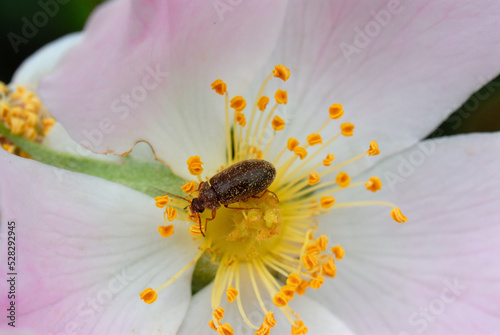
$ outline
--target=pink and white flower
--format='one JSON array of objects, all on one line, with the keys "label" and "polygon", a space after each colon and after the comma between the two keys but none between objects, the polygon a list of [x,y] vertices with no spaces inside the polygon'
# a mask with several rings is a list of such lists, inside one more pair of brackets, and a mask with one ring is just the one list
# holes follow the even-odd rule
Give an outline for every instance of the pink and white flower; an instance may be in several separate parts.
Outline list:
[{"label": "pink and white flower", "polygon": [[[137,141],[148,140],[158,157],[178,174],[187,177],[185,162],[191,155],[203,156],[208,176],[227,163],[223,101],[208,86],[217,78],[224,79],[232,96],[255,96],[264,77],[277,64],[286,64],[293,74],[289,82],[271,81],[271,90],[285,86],[288,92],[287,127],[276,135],[267,157],[276,158],[290,136],[303,140],[321,125],[332,102],[342,102],[347,119],[356,125],[356,136],[331,147],[337,157],[348,158],[366,150],[367,144],[376,138],[386,160],[361,160],[349,171],[358,181],[378,174],[385,183],[377,198],[397,202],[411,220],[401,227],[388,220],[387,210],[370,207],[332,209],[332,213],[319,216],[318,231],[347,250],[334,280],[292,302],[312,334],[340,334],[493,333],[500,324],[498,301],[500,289],[498,206],[500,184],[497,173],[500,134],[478,134],[421,141],[475,90],[500,71],[498,58],[500,4],[490,0],[479,5],[443,1],[354,3],[350,1],[310,2],[237,2],[215,9],[212,2],[123,1],[105,3],[90,20],[82,42],[64,56],[53,74],[42,81],[38,89],[45,103],[76,141],[96,152],[126,154]],[[185,221],[174,222],[175,234],[167,240],[159,236],[155,227],[162,224],[162,211],[152,205],[151,197],[102,179],[70,172],[61,181],[51,167],[0,152],[0,203],[3,250],[7,250],[8,222],[15,222],[17,263],[16,299],[17,325],[35,333],[109,333],[172,334],[215,333],[206,325],[211,316],[210,296],[213,284],[190,297],[191,268],[161,292],[155,304],[145,305],[137,296],[149,284],[169,280],[197,255],[199,243],[192,242]],[[223,318],[239,333],[250,332],[236,309]],[[276,313],[275,333],[288,332],[291,326]],[[252,284],[242,280],[240,295],[252,293]],[[359,201],[359,193],[346,191],[342,200]],[[246,299],[244,308],[251,312],[256,300]],[[2,293],[10,289],[2,279]],[[1,306],[10,306],[4,295]]]}]

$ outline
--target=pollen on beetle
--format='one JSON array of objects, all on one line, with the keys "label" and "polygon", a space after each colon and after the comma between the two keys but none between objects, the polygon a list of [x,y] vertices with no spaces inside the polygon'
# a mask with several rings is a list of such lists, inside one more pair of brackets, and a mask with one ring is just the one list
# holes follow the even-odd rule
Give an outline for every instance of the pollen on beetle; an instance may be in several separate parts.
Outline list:
[{"label": "pollen on beetle", "polygon": [[[337,268],[337,263],[344,258],[345,252],[334,236],[315,236],[318,226],[317,217],[329,214],[333,216],[338,208],[370,206],[387,206],[391,208],[390,217],[400,223],[408,221],[396,205],[382,201],[343,201],[345,189],[377,191],[383,187],[380,179],[374,176],[365,182],[349,175],[349,166],[357,161],[381,153],[375,140],[369,143],[369,149],[364,148],[337,163],[331,145],[342,136],[351,137],[354,133],[354,125],[348,122],[337,124],[344,113],[341,103],[333,103],[324,113],[325,121],[318,129],[310,129],[304,138],[287,137],[286,144],[277,132],[285,129],[285,118],[275,114],[279,105],[287,103],[287,91],[279,89],[274,93],[275,101],[271,108],[266,108],[271,99],[265,95],[268,82],[275,77],[286,81],[290,76],[290,71],[282,65],[277,65],[264,80],[254,100],[249,100],[247,111],[243,114],[248,102],[240,95],[230,99],[229,88],[220,78],[211,84],[213,91],[225,97],[221,101],[225,114],[225,161],[214,164],[219,170],[205,173],[201,156],[191,156],[187,162],[189,174],[196,176],[197,181],[188,181],[177,191],[185,196],[171,194],[155,198],[156,206],[165,209],[163,214],[165,225],[157,227],[161,236],[168,237],[174,233],[174,222],[185,221],[193,240],[193,246],[199,250],[196,256],[168,281],[154,289],[148,288],[139,296],[147,303],[155,302],[158,292],[173,283],[204,256],[205,262],[217,267],[210,299],[212,317],[207,321],[208,327],[219,334],[231,335],[235,332],[230,324],[223,322],[225,308],[236,309],[245,325],[257,335],[269,335],[277,324],[273,312],[283,313],[293,334],[306,334],[309,330],[292,301],[296,296],[328,286],[341,267]],[[267,190],[215,210],[193,211],[192,207],[206,200],[200,187],[216,173],[240,161],[257,158],[266,160],[276,168],[276,177]],[[244,299],[252,299],[260,310],[261,320],[250,319]],[[200,153],[204,160],[211,158]]]},{"label": "pollen on beetle", "polygon": [[[31,141],[40,143],[49,132],[55,123],[55,122],[36,94],[28,90],[23,86],[19,85],[14,88],[7,87],[4,83],[0,82],[0,123],[4,125],[11,134],[21,136]],[[28,154],[12,143],[4,134],[0,132],[0,144],[3,149],[13,154],[26,158],[31,158]]]}]

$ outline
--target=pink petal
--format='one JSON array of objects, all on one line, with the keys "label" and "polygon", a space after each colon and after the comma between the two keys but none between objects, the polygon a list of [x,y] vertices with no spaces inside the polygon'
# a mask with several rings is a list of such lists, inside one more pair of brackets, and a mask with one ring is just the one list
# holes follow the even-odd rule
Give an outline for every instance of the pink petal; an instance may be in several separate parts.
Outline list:
[{"label": "pink petal", "polygon": [[[2,263],[7,267],[7,250],[9,222],[15,221],[15,245],[16,299],[17,327],[25,327],[42,334],[72,332],[83,334],[117,334],[134,332],[150,334],[158,330],[164,333],[174,333],[185,314],[190,298],[191,271],[187,272],[171,286],[159,293],[158,300],[152,305],[147,305],[139,299],[139,293],[147,287],[158,287],[193,259],[198,247],[193,244],[184,224],[176,224],[176,234],[168,240],[158,235],[156,226],[164,224],[161,209],[156,208],[153,199],[123,186],[90,176],[60,170],[2,152],[0,154],[0,182],[2,250]],[[2,292],[8,292],[6,277],[11,278],[4,270],[0,286]],[[3,311],[10,302],[4,294],[1,301]],[[3,321],[0,328],[9,327]]]},{"label": "pink petal", "polygon": [[[338,262],[338,275],[330,284],[322,286],[329,289],[314,295],[358,333],[397,334],[417,334],[425,332],[432,334],[493,334],[500,328],[500,261],[498,256],[500,252],[500,212],[498,208],[500,195],[500,181],[498,177],[500,133],[441,138],[424,142],[378,165],[361,179],[367,180],[370,176],[378,175],[384,183],[381,193],[374,195],[367,191],[363,199],[393,200],[410,220],[404,224],[395,223],[389,216],[390,208],[382,207],[349,208],[333,210],[328,219],[320,221],[320,226],[328,235],[331,242],[342,245],[346,251],[344,259]],[[348,201],[340,192],[336,203]],[[356,200],[362,198],[358,189]]]},{"label": "pink petal", "polygon": [[[300,318],[309,330],[308,334],[323,334],[350,335],[354,334],[341,320],[328,309],[306,296],[297,296],[290,304],[293,310],[300,314]],[[179,331],[178,335],[203,334],[212,334],[216,333],[207,324],[212,319],[211,296],[213,283],[196,294],[192,300],[187,315],[194,316],[185,319]],[[261,325],[264,319],[264,314],[257,301],[245,266],[241,266],[241,291],[238,293],[241,295],[243,308],[249,320],[258,327]],[[225,310],[224,318],[220,322],[230,324],[234,330],[236,334],[250,334],[254,332],[242,319],[237,306],[237,302],[229,303],[225,300],[222,305]],[[266,290],[262,288],[261,292],[264,303],[269,310],[272,311],[276,321],[276,326],[271,329],[271,334],[289,334],[291,330],[291,325],[284,315],[277,307],[273,305],[272,300],[267,294]],[[263,285],[257,279],[258,284]]]},{"label": "pink petal", "polygon": [[190,1],[192,2],[138,1],[115,1],[102,6],[90,20],[83,44],[66,57],[56,73],[45,81],[40,91],[49,108],[76,141],[98,152],[113,151],[120,154],[129,150],[137,140],[146,139],[152,144],[158,156],[165,160],[174,156],[183,166],[188,157],[197,154],[214,157],[212,167],[216,170],[224,158],[224,133],[220,127],[224,119],[224,98],[213,92],[210,85],[216,79],[223,78],[233,95],[242,94],[242,90],[267,59],[274,45],[285,14],[285,1],[253,3],[242,2],[220,17],[214,7],[215,1]]},{"label": "pink petal", "polygon": [[[478,3],[450,1],[346,1],[322,2],[308,1],[294,1],[288,8],[284,27],[268,66],[278,63],[289,65],[292,75],[284,86],[288,89],[289,102],[284,112],[288,121],[287,128],[276,137],[284,143],[289,136],[297,137],[302,142],[308,134],[315,132],[328,116],[328,107],[333,103],[342,103],[346,113],[341,121],[355,123],[355,134],[337,153],[351,155],[365,149],[370,141],[376,139],[386,155],[397,152],[414,144],[426,136],[455,110],[476,90],[483,86],[500,72],[498,57],[500,50],[500,2],[493,0]],[[360,48],[358,29],[379,32]],[[341,49],[349,44],[359,52],[346,57]],[[324,133],[337,134],[340,121],[330,125]]]}]

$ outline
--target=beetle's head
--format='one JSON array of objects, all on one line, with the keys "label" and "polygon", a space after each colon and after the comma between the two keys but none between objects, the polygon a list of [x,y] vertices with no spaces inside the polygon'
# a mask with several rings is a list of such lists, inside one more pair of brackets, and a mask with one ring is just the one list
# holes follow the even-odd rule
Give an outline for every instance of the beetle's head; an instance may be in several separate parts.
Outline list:
[{"label": "beetle's head", "polygon": [[205,209],[204,205],[200,202],[198,198],[196,198],[192,200],[190,208],[192,212],[201,213],[205,210]]}]

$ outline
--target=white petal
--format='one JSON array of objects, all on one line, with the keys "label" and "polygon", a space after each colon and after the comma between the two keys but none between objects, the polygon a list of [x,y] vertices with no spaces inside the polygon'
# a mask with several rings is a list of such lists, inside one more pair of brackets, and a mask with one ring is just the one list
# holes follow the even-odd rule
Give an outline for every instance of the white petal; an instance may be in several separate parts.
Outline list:
[{"label": "white petal", "polygon": [[[378,175],[385,183],[380,194],[358,190],[355,200],[393,200],[409,219],[404,225],[391,221],[388,207],[350,208],[335,210],[326,218],[320,221],[321,230],[327,233],[330,241],[345,247],[346,255],[338,264],[337,277],[314,296],[328,306],[353,329],[360,333],[377,333],[416,334],[426,331],[433,334],[493,334],[500,326],[500,257],[500,225],[499,199],[500,195],[500,181],[498,174],[500,143],[500,133],[448,137],[427,141],[383,162],[363,177]],[[339,192],[337,198],[338,203],[354,199]]]},{"label": "white petal", "polygon": [[[18,275],[15,289],[19,294],[16,298],[19,327],[28,327],[42,334],[76,331],[85,334],[120,334],[134,331],[139,334],[174,333],[181,322],[190,300],[191,269],[168,288],[160,292],[157,301],[152,305],[147,305],[139,299],[139,292],[148,287],[157,287],[166,281],[192,260],[197,251],[197,246],[192,243],[184,223],[176,224],[176,233],[168,239],[162,238],[157,231],[157,226],[164,225],[161,209],[157,209],[152,198],[123,186],[93,177],[52,168],[31,160],[23,159],[1,151],[0,156],[0,185],[2,250],[7,250],[8,222],[15,221],[16,271]],[[3,292],[8,292],[5,270],[0,284]],[[1,300],[3,308],[9,303],[5,295]],[[7,263],[6,253],[2,253],[3,264]]]},{"label": "white petal", "polygon": [[[344,334],[349,335],[353,334],[351,330],[338,318],[327,309],[313,300],[305,296],[298,296],[289,304],[295,312],[301,315],[301,319],[308,328],[310,334],[336,334],[340,335]],[[211,299],[212,283],[199,292],[193,297],[187,314],[188,316],[182,324],[178,334],[180,335],[199,334],[212,334],[215,332],[207,325],[212,317]],[[260,327],[264,319],[264,313],[260,307],[254,293],[248,273],[247,267],[243,265],[240,268],[241,275],[240,292],[243,308],[248,318],[256,327]],[[244,322],[238,309],[236,301],[230,304],[226,301],[223,301],[222,306],[226,311],[221,322],[230,324],[236,334],[253,334],[255,330],[253,330]],[[284,315],[277,307],[273,305],[272,300],[266,292],[261,286],[261,295],[267,309],[272,310],[276,321],[276,326],[271,330],[271,334],[286,334],[291,332],[291,325]],[[258,286],[263,284],[257,279]]]},{"label": "white petal", "polygon": [[72,33],[58,39],[46,45],[25,60],[15,72],[11,83],[16,84],[23,85],[27,88],[33,91],[37,90],[39,81],[43,76],[53,71],[56,66],[64,55],[72,48],[81,42],[82,38],[82,33]]}]

